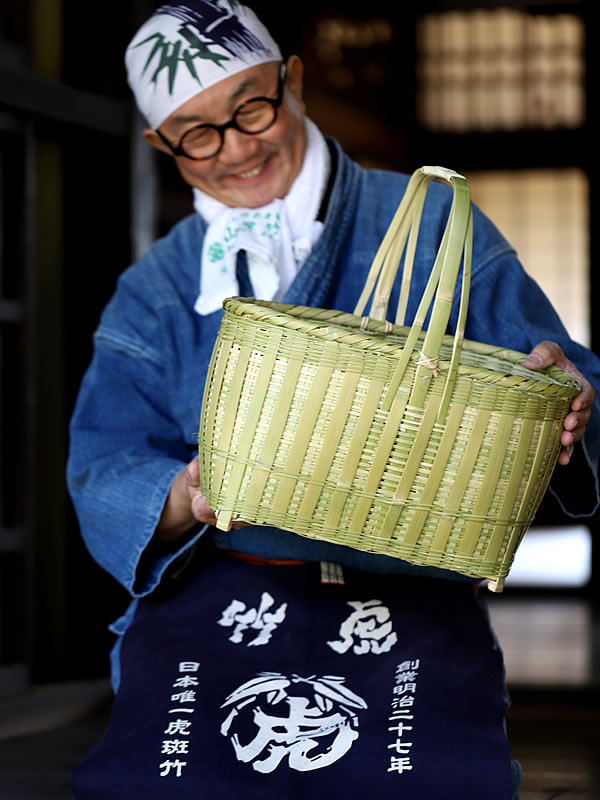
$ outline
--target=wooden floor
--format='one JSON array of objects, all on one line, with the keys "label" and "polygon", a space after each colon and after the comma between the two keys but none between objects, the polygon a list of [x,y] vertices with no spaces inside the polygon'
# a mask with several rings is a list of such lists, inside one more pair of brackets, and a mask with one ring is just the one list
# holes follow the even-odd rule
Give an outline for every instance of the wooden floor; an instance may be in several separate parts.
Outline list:
[{"label": "wooden floor", "polygon": [[524,771],[519,800],[600,800],[600,641],[598,621],[589,603],[579,598],[513,597],[508,595],[488,599],[493,625],[502,646],[513,704],[507,718],[507,728],[514,758],[520,761]]},{"label": "wooden floor", "polygon": [[536,698],[517,695],[508,718],[508,732],[514,757],[520,761],[523,769],[523,778],[519,800],[598,800],[600,796],[600,714],[597,707],[591,707],[580,698],[564,698],[557,700],[554,692]]},{"label": "wooden floor", "polygon": [[[514,758],[520,760],[524,773],[519,800],[600,800],[600,659],[600,625],[584,601],[512,598],[507,594],[490,600],[490,613],[505,654],[508,681],[513,703],[506,720]],[[71,769],[101,736],[109,711],[109,703],[96,703],[95,711],[86,717],[52,729],[0,741],[0,799],[5,800],[71,800],[69,785]]]}]

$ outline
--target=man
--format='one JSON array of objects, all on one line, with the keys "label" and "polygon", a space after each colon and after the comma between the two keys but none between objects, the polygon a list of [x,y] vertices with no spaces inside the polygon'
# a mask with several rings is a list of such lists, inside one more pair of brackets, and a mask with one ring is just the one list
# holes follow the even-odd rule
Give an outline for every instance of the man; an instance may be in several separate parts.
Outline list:
[{"label": "man", "polygon": [[[253,13],[233,0],[190,0],[162,7],[134,36],[125,56],[130,84],[148,124],[145,140],[174,159],[182,178],[193,190],[196,211],[124,273],[96,331],[94,357],[83,383],[72,423],[69,486],[90,553],[132,593],[132,605],[112,629],[120,636],[113,652],[114,710],[105,738],[74,773],[75,798],[142,796],[220,797],[238,790],[245,798],[355,796],[428,798],[516,797],[518,778],[510,773],[510,754],[503,727],[505,705],[501,660],[472,578],[302,538],[289,532],[237,523],[229,533],[214,530],[215,517],[201,493],[195,449],[202,389],[226,296],[242,294],[352,312],[374,255],[406,187],[407,176],[360,169],[304,115],[301,60],[295,55],[284,61],[277,45]],[[583,385],[565,420],[553,490],[568,513],[592,514],[597,504],[598,417],[591,380],[600,380],[600,366],[593,354],[571,341],[542,292],[526,277],[511,247],[476,209],[474,259],[468,337],[530,353],[524,364],[535,369],[555,364],[577,376]],[[449,205],[448,191],[432,185],[424,213],[408,313],[413,315],[442,233]]]}]

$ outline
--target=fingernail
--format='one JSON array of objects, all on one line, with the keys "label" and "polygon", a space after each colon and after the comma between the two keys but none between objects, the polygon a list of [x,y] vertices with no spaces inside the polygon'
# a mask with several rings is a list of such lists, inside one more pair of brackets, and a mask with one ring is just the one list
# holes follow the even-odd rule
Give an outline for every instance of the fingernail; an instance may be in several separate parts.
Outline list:
[{"label": "fingernail", "polygon": [[529,367],[537,367],[541,366],[542,362],[541,358],[536,355],[528,355],[523,362],[524,366]]}]

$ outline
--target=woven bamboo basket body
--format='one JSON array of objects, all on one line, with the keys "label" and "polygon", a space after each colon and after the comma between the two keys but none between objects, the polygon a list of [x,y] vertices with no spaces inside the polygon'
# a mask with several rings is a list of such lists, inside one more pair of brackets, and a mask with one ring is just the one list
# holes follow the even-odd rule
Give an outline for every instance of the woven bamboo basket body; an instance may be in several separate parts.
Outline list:
[{"label": "woven bamboo basket body", "polygon": [[[312,538],[490,579],[490,588],[501,590],[519,543],[536,512],[557,461],[562,423],[579,385],[573,377],[556,368],[534,372],[521,366],[525,354],[463,339],[469,296],[472,226],[470,195],[466,180],[450,170],[426,166],[415,173],[377,255],[354,314],[240,298],[225,300],[224,315],[207,376],[199,432],[200,485],[223,530],[229,529],[233,520],[281,528]],[[412,327],[403,324],[420,219],[428,183],[435,177],[449,181],[454,189],[453,202],[443,239]],[[406,256],[396,325],[385,320],[389,297],[402,253]],[[456,334],[445,333],[461,263],[462,295]],[[421,326],[431,305],[431,316],[427,332]],[[373,294],[369,317],[362,312]]]}]

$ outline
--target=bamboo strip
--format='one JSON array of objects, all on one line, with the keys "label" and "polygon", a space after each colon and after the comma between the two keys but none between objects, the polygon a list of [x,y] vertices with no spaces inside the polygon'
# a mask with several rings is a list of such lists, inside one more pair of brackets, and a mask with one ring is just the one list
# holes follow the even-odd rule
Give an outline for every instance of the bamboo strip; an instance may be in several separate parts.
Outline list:
[{"label": "bamboo strip", "polygon": [[487,430],[491,412],[484,408],[480,408],[475,417],[469,436],[469,446],[464,449],[462,459],[452,482],[452,492],[447,501],[444,511],[445,516],[440,521],[431,546],[432,550],[443,553],[451,531],[455,514],[457,513],[473,471],[474,466],[478,456],[481,445]]},{"label": "bamboo strip", "polygon": [[[504,519],[513,515],[515,505],[525,472],[525,468],[534,432],[534,420],[523,420],[518,445],[503,502],[499,511],[499,518]],[[507,526],[503,524],[495,524],[492,530],[484,555],[486,561],[495,562],[499,554],[507,532]]]},{"label": "bamboo strip", "polygon": [[[236,454],[239,461],[233,464],[228,480],[227,491],[230,497],[235,498],[239,496],[240,489],[247,466],[244,462],[248,457],[256,431],[257,424],[269,387],[269,380],[277,357],[272,353],[264,356],[256,379],[254,383],[254,389],[251,401],[245,417],[243,430],[239,436]],[[221,523],[226,524],[224,518]],[[216,526],[219,528],[219,521]]]},{"label": "bamboo strip", "polygon": [[366,394],[356,426],[356,431],[349,445],[346,457],[341,470],[336,489],[333,493],[328,514],[325,519],[324,526],[325,530],[335,530],[339,526],[343,508],[353,484],[359,462],[364,449],[367,438],[372,426],[374,417],[382,395],[384,384],[378,381],[372,381]]},{"label": "bamboo strip", "polygon": [[[455,386],[457,378],[461,353],[463,348],[470,290],[472,258],[473,216],[471,207],[469,205],[467,225],[465,236],[463,259],[462,288],[457,325],[453,343],[452,355],[442,399],[438,415],[438,423],[442,423],[446,416]],[[439,344],[440,349],[444,337]]]},{"label": "bamboo strip", "polygon": [[415,209],[406,250],[405,263],[402,275],[402,279],[398,304],[396,313],[395,324],[402,326],[405,324],[405,320],[407,307],[410,291],[411,282],[419,230],[426,195],[423,191],[414,199]]},{"label": "bamboo strip", "polygon": [[287,421],[290,408],[292,404],[297,383],[303,365],[301,361],[288,361],[282,384],[279,390],[277,400],[258,460],[254,466],[254,471],[246,492],[245,502],[251,506],[259,506],[271,470],[276,456]]},{"label": "bamboo strip", "polygon": [[[517,515],[517,519],[521,518],[521,513],[526,509],[530,508],[531,518],[538,506],[531,505],[537,493],[538,484],[535,479],[545,458],[546,446],[551,434],[553,425],[553,421],[545,421],[542,426],[537,443],[535,455],[530,473],[526,478],[526,489]],[[517,547],[526,531],[527,525],[515,526],[510,537],[502,559],[497,568],[500,579],[491,582],[490,587],[491,591],[501,591],[504,584],[504,579],[508,573],[513,560]]]},{"label": "bamboo strip", "polygon": [[[448,225],[448,239],[428,329],[423,345],[422,352],[426,361],[435,360],[438,356],[442,340],[448,325],[457,277],[467,235],[470,204],[470,196],[467,182],[463,178],[461,183],[455,182],[455,190]],[[425,401],[425,396],[432,377],[432,370],[425,364],[421,364],[417,370],[410,401],[411,405],[422,407]]]},{"label": "bamboo strip", "polygon": [[[365,492],[375,492],[379,484],[396,437],[408,400],[408,395],[404,393],[398,393],[388,414],[379,443],[373,456],[371,466],[363,488]],[[355,512],[349,524],[349,534],[360,534],[372,504],[370,498],[362,496],[359,501]]]},{"label": "bamboo strip", "polygon": [[430,402],[425,409],[420,426],[414,437],[414,442],[397,488],[391,500],[391,504],[381,526],[378,538],[383,540],[392,538],[401,514],[405,507],[405,503],[412,488],[426,448],[436,419],[440,397]]},{"label": "bamboo strip", "polygon": [[285,469],[290,474],[281,478],[271,507],[274,513],[283,513],[289,502],[299,476],[300,467],[306,452],[306,448],[311,437],[315,422],[319,413],[322,401],[334,370],[329,367],[319,366],[304,406]]},{"label": "bamboo strip", "polygon": [[322,485],[328,474],[341,437],[360,377],[360,374],[346,373],[339,394],[339,400],[330,424],[322,441],[321,451],[313,472],[311,485],[307,489],[298,512],[299,519],[312,517],[314,511],[322,491]]},{"label": "bamboo strip", "polygon": [[538,481],[542,467],[547,458],[548,443],[552,434],[555,423],[551,420],[547,420],[541,423],[540,429],[537,440],[535,444],[535,454],[529,474],[524,476],[525,488],[522,500],[516,515],[519,520],[527,517],[525,510],[531,507],[538,499]]},{"label": "bamboo strip", "polygon": [[[487,461],[486,468],[481,480],[481,484],[476,501],[472,510],[473,515],[479,517],[487,515],[497,487],[506,452],[506,444],[513,425],[513,418],[505,415],[499,421],[491,447],[491,451]],[[484,523],[472,520],[467,522],[460,546],[457,551],[460,556],[472,556]]]},{"label": "bamboo strip", "polygon": [[219,405],[213,398],[219,395],[227,365],[227,358],[222,356],[223,349],[227,344],[226,340],[222,339],[219,347],[215,346],[212,356],[205,384],[202,407],[203,411],[200,430],[202,438],[199,443],[199,456],[200,462],[203,466],[205,474],[209,474],[211,466],[211,437],[214,429],[216,413]]},{"label": "bamboo strip", "polygon": [[[422,172],[417,172],[410,178],[406,191],[375,256],[364,286],[353,313],[358,316],[362,315],[369,298],[375,289],[376,285],[385,256],[392,242],[397,237],[397,230],[403,226],[405,218],[409,213],[415,195],[421,184],[426,178]],[[378,318],[372,314],[373,319]],[[385,318],[385,308],[383,320]]]},{"label": "bamboo strip", "polygon": [[434,499],[446,470],[455,441],[456,433],[463,415],[465,407],[463,403],[455,403],[451,407],[443,435],[430,471],[429,477],[421,495],[416,502],[426,507],[417,510],[411,521],[403,538],[403,544],[407,546],[414,546],[417,542],[430,511],[427,507],[432,505]]},{"label": "bamboo strip", "polygon": [[[237,415],[237,407],[243,386],[243,377],[250,359],[251,349],[247,346],[240,346],[236,361],[234,372],[231,382],[231,386],[227,394],[227,402],[224,414],[224,420],[217,447],[222,451],[228,451],[231,443],[231,439]],[[214,472],[212,484],[215,492],[219,493],[223,482],[226,464],[226,459],[217,457],[215,461]]]}]

